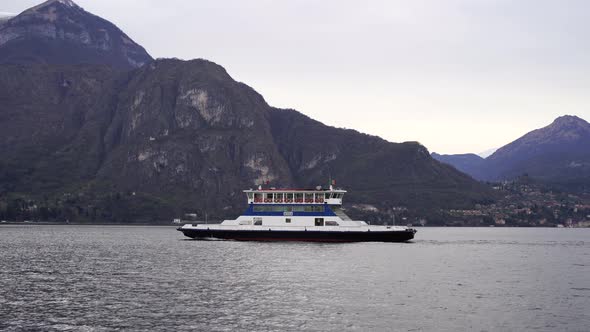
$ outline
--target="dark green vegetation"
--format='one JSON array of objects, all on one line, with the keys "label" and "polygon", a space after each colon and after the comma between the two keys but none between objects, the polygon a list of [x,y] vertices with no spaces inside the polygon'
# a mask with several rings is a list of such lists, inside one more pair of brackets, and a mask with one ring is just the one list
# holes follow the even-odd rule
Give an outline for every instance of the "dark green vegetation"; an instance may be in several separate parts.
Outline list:
[{"label": "dark green vegetation", "polygon": [[352,130],[344,130],[326,126],[295,111],[289,110],[275,110],[269,113],[274,137],[281,153],[287,161],[297,183],[308,187],[323,183],[330,177],[338,179],[340,185],[351,189],[353,193],[346,198],[353,203],[379,203],[380,207],[404,206],[422,210],[434,210],[442,206],[471,206],[476,203],[489,202],[491,196],[487,187],[472,180],[464,174],[431,158],[426,148],[415,141],[398,144],[388,142],[378,137],[362,134]]},{"label": "dark green vegetation", "polygon": [[375,205],[385,215],[391,206],[404,206],[418,214],[434,213],[441,208],[465,208],[492,200],[491,190],[452,168],[433,160],[426,149],[417,143],[390,143],[376,137],[326,126],[292,110],[280,110],[269,107],[261,96],[244,84],[236,82],[219,66],[204,60],[189,61],[160,60],[131,72],[119,72],[101,66],[0,66],[0,123],[2,160],[0,166],[1,213],[5,213],[7,219],[21,219],[48,218],[91,221],[142,222],[165,220],[191,212],[218,218],[234,215],[244,209],[245,200],[241,191],[267,181],[276,186],[314,186],[327,183],[330,176],[339,180],[338,185],[352,190],[346,202]]},{"label": "dark green vegetation", "polygon": [[245,84],[234,81],[222,67],[207,61],[157,60],[133,70],[126,70],[150,59],[121,32],[109,23],[74,6],[50,1],[0,25],[0,76],[0,218],[11,220],[67,220],[79,222],[166,222],[189,213],[197,213],[200,219],[218,219],[235,216],[245,208],[245,199],[241,191],[268,182],[275,187],[306,187],[327,184],[329,178],[337,179],[339,185],[352,191],[346,198],[353,216],[366,216],[377,223],[388,219],[392,208],[401,209],[410,216],[438,218],[440,209],[463,208],[489,203],[496,198],[491,189],[449,166],[435,161],[419,143],[393,143],[354,131],[329,127],[292,110],[281,110],[270,107],[261,95]]}]

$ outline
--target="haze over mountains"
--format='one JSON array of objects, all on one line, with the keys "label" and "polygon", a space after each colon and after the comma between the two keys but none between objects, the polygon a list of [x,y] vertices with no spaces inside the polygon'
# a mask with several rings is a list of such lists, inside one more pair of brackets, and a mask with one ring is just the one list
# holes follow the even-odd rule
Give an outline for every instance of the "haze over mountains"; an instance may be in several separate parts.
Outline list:
[{"label": "haze over mountains", "polygon": [[495,199],[490,189],[451,167],[433,159],[425,147],[413,142],[396,144],[354,131],[329,127],[295,111],[272,108],[254,89],[233,79],[221,66],[205,60],[152,60],[145,50],[112,24],[85,11],[70,0],[52,0],[24,12],[0,25],[0,155],[0,206],[6,212],[42,209],[47,219],[94,220],[123,222],[165,220],[190,212],[220,218],[240,212],[245,204],[241,190],[265,183],[275,186],[309,187],[324,184],[332,177],[351,192],[346,202],[373,205],[386,215],[391,207],[403,207],[422,214],[434,213],[442,208],[465,208]]},{"label": "haze over mountains", "polygon": [[544,183],[580,190],[588,189],[590,182],[590,124],[583,119],[575,116],[562,116],[546,127],[531,132],[511,143],[499,149],[489,157],[484,159],[474,154],[456,155],[444,155],[432,154],[434,158],[449,164],[479,180],[492,181],[510,180],[525,174]]},{"label": "haze over mountains", "polygon": [[478,155],[472,153],[464,154],[446,155],[442,155],[434,152],[431,154],[433,158],[442,162],[453,166],[462,172],[470,175],[474,178],[479,180],[483,180],[487,179],[487,175],[485,167],[485,159]]}]

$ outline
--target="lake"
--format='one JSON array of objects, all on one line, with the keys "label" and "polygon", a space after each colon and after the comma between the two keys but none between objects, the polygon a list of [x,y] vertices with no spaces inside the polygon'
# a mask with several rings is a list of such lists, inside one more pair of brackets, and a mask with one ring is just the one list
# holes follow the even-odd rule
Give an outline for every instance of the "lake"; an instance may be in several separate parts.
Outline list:
[{"label": "lake", "polygon": [[132,330],[213,331],[456,331],[461,330],[484,331],[588,331],[590,324],[590,229],[508,228],[420,228],[413,243],[366,243],[344,244],[237,242],[229,241],[198,241],[186,239],[172,227],[82,226],[0,226],[0,330],[83,331]]}]

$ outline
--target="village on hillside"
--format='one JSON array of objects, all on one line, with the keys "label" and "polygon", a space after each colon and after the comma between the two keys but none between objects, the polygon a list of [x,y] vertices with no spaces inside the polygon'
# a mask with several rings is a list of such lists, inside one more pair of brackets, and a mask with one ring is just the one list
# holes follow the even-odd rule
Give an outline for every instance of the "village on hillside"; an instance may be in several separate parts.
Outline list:
[{"label": "village on hillside", "polygon": [[542,227],[590,227],[590,193],[575,193],[563,192],[521,179],[514,181],[508,181],[493,185],[494,190],[498,192],[501,198],[496,203],[488,205],[477,204],[473,210],[446,210],[452,221],[446,224],[457,226],[499,226]]}]

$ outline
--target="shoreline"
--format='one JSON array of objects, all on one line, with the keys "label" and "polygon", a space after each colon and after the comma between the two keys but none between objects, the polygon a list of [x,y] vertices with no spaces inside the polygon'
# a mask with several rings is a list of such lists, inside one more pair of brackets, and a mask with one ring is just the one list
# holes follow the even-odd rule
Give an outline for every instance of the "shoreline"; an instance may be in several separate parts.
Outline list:
[{"label": "shoreline", "polygon": [[[154,223],[78,223],[41,222],[7,222],[9,221],[0,223],[0,227],[3,226],[123,226],[128,227],[132,226],[143,227],[149,226],[150,227],[180,227],[186,224],[192,224],[189,222],[179,224],[161,223],[162,224]],[[480,228],[484,229],[493,228],[543,228],[570,229],[590,229],[590,227],[569,227],[547,226],[533,226],[529,227],[523,226],[496,226],[492,227],[488,226],[441,226],[437,225],[427,226],[418,226],[414,225],[411,227],[420,228]],[[220,223],[210,223],[208,224],[215,225]]]},{"label": "shoreline", "polygon": [[5,222],[0,224],[0,226],[16,226],[77,226],[156,226],[163,227],[161,226],[179,227],[185,224],[170,224],[160,223],[162,224],[154,223],[70,223],[48,222]]}]

